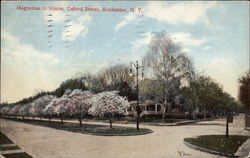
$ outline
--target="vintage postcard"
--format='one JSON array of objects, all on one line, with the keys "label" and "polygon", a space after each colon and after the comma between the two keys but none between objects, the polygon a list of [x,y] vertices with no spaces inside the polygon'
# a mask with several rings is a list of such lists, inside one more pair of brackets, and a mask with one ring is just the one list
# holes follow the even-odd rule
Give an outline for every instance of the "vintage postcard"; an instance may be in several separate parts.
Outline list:
[{"label": "vintage postcard", "polygon": [[0,158],[199,158],[250,157],[250,90],[249,1],[1,1],[1,87],[0,110]]}]

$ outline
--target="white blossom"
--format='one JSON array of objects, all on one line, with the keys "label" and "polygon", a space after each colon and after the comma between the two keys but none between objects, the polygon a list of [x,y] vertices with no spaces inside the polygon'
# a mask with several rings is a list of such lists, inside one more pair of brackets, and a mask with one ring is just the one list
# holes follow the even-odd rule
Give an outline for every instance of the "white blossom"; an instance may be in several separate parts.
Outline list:
[{"label": "white blossom", "polygon": [[26,104],[25,104],[20,107],[19,114],[22,116],[30,116],[30,109],[32,105],[28,103]]},{"label": "white blossom", "polygon": [[89,109],[92,105],[92,93],[89,91],[82,91],[78,89],[75,89],[72,93],[68,95],[68,101],[66,105],[66,109],[68,109],[69,113],[72,115],[83,113],[87,113]]},{"label": "white blossom", "polygon": [[56,97],[52,95],[46,95],[44,96],[43,96],[35,100],[31,103],[30,113],[34,116],[39,116],[44,114],[44,110],[49,103]]},{"label": "white blossom", "polygon": [[16,116],[18,116],[20,112],[20,108],[22,105],[21,104],[17,104],[17,105],[12,106],[8,113],[8,114]]},{"label": "white blossom", "polygon": [[10,113],[8,112],[12,109],[11,108],[10,106],[5,106],[0,109],[0,113],[5,115],[8,114]]},{"label": "white blossom", "polygon": [[110,92],[102,92],[97,94],[92,98],[93,106],[90,108],[89,113],[95,116],[99,116],[102,117],[106,114],[112,114],[112,117],[115,113],[118,114],[125,114],[127,109],[130,105],[128,101],[124,97],[120,96],[119,96],[117,91],[112,91]]}]

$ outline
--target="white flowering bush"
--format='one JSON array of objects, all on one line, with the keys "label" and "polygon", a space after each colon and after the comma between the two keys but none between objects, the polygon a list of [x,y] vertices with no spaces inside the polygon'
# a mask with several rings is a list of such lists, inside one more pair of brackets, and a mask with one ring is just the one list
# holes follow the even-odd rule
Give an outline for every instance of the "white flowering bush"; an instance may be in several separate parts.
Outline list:
[{"label": "white flowering bush", "polygon": [[119,96],[117,91],[112,91],[108,92],[102,92],[95,95],[92,99],[93,106],[90,108],[89,113],[95,116],[103,117],[106,116],[109,118],[110,126],[111,129],[112,127],[112,120],[114,116],[114,114],[125,114],[127,109],[130,105],[127,99],[121,96]]},{"label": "white flowering bush", "polygon": [[17,116],[15,117],[20,116],[20,109],[22,105],[21,104],[17,104],[17,105],[12,106],[10,110],[8,112],[9,115],[15,116]]},{"label": "white flowering bush", "polygon": [[61,116],[61,120],[63,123],[63,116],[65,115],[69,115],[73,116],[78,115],[79,117],[79,121],[81,126],[82,124],[82,115],[87,113],[89,109],[92,105],[92,99],[91,101],[92,95],[92,93],[88,91],[82,91],[78,89],[73,90],[75,91],[66,91],[62,97],[54,99],[47,105],[43,111],[49,116],[56,115],[56,114]]},{"label": "white flowering bush", "polygon": [[128,109],[130,105],[127,99],[119,95],[117,91],[105,92],[100,93],[96,94],[93,94],[89,91],[83,91],[79,89],[76,89],[72,91],[69,90],[65,91],[64,95],[58,98],[52,95],[45,95],[37,99],[30,103],[24,104],[19,104],[11,106],[5,106],[0,109],[0,113],[15,116],[20,116],[25,117],[33,116],[33,118],[39,116],[41,117],[45,116],[49,117],[49,122],[52,117],[56,115],[61,117],[61,121],[63,122],[63,118],[65,115],[70,116],[78,116],[79,122],[82,127],[82,119],[85,114],[89,113],[94,116],[102,117],[108,117],[110,124],[110,128],[112,128],[112,120],[115,114],[119,114],[123,115],[126,114],[126,110]]},{"label": "white flowering bush", "polygon": [[82,116],[87,113],[88,113],[89,108],[92,106],[92,98],[93,94],[89,91],[82,91],[78,89],[75,89],[72,93],[68,95],[68,101],[66,105],[66,108],[70,114],[71,115],[78,115],[79,117],[80,126],[82,126]]},{"label": "white flowering bush", "polygon": [[49,103],[50,105],[50,103],[54,98],[55,100],[55,96],[51,95],[45,95],[35,100],[31,103],[30,112],[29,110],[30,114],[34,117],[35,116],[41,116],[41,118],[44,114],[44,110]]},{"label": "white flowering bush", "polygon": [[43,113],[50,117],[51,116],[52,116],[58,113],[56,111],[56,107],[57,103],[56,105],[57,98],[53,98],[55,99],[51,100],[51,102],[47,105],[43,111]]},{"label": "white flowering bush", "polygon": [[30,109],[32,105],[28,103],[27,104],[23,104],[20,108],[19,113],[23,118],[25,117],[29,117],[30,115]]},{"label": "white flowering bush", "polygon": [[5,106],[1,108],[0,111],[1,115],[9,115],[9,110],[10,112],[11,108],[10,106]]},{"label": "white flowering bush", "polygon": [[55,98],[45,107],[43,111],[49,116],[50,119],[52,117],[50,116],[56,115],[60,115],[61,119],[61,122],[63,122],[63,119],[64,115],[68,113],[67,104],[69,100],[68,95],[69,94],[64,94],[63,96],[59,98]]}]

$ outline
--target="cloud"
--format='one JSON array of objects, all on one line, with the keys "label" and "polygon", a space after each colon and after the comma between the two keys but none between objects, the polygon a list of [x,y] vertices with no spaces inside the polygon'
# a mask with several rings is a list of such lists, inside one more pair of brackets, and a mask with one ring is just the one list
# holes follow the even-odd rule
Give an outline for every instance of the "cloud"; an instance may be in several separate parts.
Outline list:
[{"label": "cloud", "polygon": [[[46,24],[48,20],[53,20],[53,22],[57,23],[64,22],[66,13],[64,12],[66,11],[60,11],[46,10],[48,11],[44,11],[44,20]],[[67,5],[68,6],[71,4],[66,1],[57,1],[55,2],[50,2],[50,5],[48,6],[55,6],[59,8],[60,7],[64,8],[65,10]],[[52,16],[47,16],[50,14],[52,14]]]},{"label": "cloud", "polygon": [[[198,23],[202,23],[209,27],[211,26],[211,24],[207,15],[208,10],[214,7],[217,3],[218,2],[201,2],[195,1],[197,2],[183,2],[179,3],[165,2],[149,2],[143,7],[144,13],[145,18],[150,18],[155,19],[161,22],[163,22],[174,25],[183,24],[193,25]],[[118,23],[115,27],[116,31],[125,26],[137,20],[139,18],[138,17],[135,13],[131,13],[123,17],[122,21]]]},{"label": "cloud", "polygon": [[151,40],[152,34],[151,32],[147,32],[142,34],[142,38],[139,38],[134,41],[131,42],[133,50],[134,49],[138,49],[144,46],[149,44]]},{"label": "cloud", "polygon": [[46,62],[48,64],[56,64],[58,63],[58,59],[53,56],[53,55],[46,52],[41,52],[34,49],[32,45],[23,43],[17,38],[8,32],[4,30],[0,32],[2,32],[2,36],[1,43],[3,45],[2,49],[3,57],[7,56],[9,59],[9,56],[13,60],[18,63],[22,63],[26,62],[30,60],[34,60],[42,62]]},{"label": "cloud", "polygon": [[[85,14],[87,15],[84,15],[75,20],[76,21],[71,21],[71,22],[67,24],[70,25],[63,33],[62,36],[63,40],[68,40],[72,41],[76,39],[79,35],[83,35],[83,36],[88,32],[88,28],[92,19],[92,18],[89,14]],[[71,32],[66,32],[67,30]]]},{"label": "cloud", "polygon": [[130,23],[131,23],[136,20],[137,16],[136,14],[131,12],[132,13],[127,14],[129,15],[124,16],[122,21],[120,22],[114,27],[115,31],[117,31],[121,28],[125,26]]},{"label": "cloud", "polygon": [[[183,32],[177,32],[179,33],[175,33],[171,34],[171,36],[174,42],[179,43],[180,43],[184,46],[183,47],[182,51],[187,53],[191,52],[191,48],[200,46],[208,40],[206,39],[208,38],[204,37],[198,39],[193,37],[192,34]],[[133,51],[134,50],[137,50],[141,48],[150,44],[152,36],[152,34],[151,32],[147,32],[142,34],[142,38],[138,38],[135,40],[131,42]],[[210,49],[210,47],[205,47],[205,49]]]},{"label": "cloud", "polygon": [[165,22],[167,23],[176,25],[181,24],[186,24],[193,25],[199,22],[201,22],[207,25],[210,23],[208,18],[206,14],[207,14],[207,11],[216,5],[216,2],[199,2],[195,1],[197,2],[189,2],[173,3],[153,2],[149,2],[145,7],[145,15],[148,17],[156,19],[159,21]]},{"label": "cloud", "polygon": [[185,53],[190,53],[191,51],[192,50],[188,48],[184,48],[181,50]]},{"label": "cloud", "polygon": [[[88,34],[88,28],[93,17],[88,14],[83,15],[77,18],[74,18],[76,17],[72,15],[70,16],[65,16],[69,14],[64,11],[45,11],[44,14],[44,22],[48,24],[48,25],[51,24],[47,21],[52,20],[51,23],[52,24],[59,24],[63,26],[66,25],[71,25],[69,27],[65,27],[65,29],[63,33],[62,31],[62,39],[65,40],[67,39],[68,40],[72,41],[76,39],[79,35],[83,35],[84,36],[87,32]],[[57,7],[61,7],[65,9],[66,9],[67,3],[68,2],[63,2],[56,4]],[[66,20],[71,20],[66,24],[65,23]],[[66,31],[67,31],[70,30],[70,32],[65,32]],[[53,16],[48,16],[48,15],[52,15]]]},{"label": "cloud", "polygon": [[171,35],[174,40],[176,40],[176,42],[179,42],[186,46],[199,46],[203,44],[203,43],[207,41],[207,38],[205,37],[199,38],[201,39],[197,39],[191,36],[193,35],[189,33],[179,32],[177,33],[175,33]]},{"label": "cloud", "polygon": [[212,48],[210,46],[206,46],[202,49],[206,50],[210,50]]},{"label": "cloud", "polygon": [[29,96],[34,95],[35,89],[51,90],[55,88],[55,84],[53,79],[55,75],[50,73],[48,70],[53,69],[60,61],[53,55],[46,52],[41,52],[37,50],[31,45],[23,42],[13,35],[5,30],[1,30],[2,34],[1,43],[1,51],[2,55],[1,66],[1,101],[8,101],[13,102]]}]

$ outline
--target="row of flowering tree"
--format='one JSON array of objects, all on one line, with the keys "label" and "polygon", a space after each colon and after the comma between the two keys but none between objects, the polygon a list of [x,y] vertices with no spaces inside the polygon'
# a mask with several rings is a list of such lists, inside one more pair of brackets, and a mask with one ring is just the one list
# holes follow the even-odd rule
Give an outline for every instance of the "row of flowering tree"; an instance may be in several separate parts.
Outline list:
[{"label": "row of flowering tree", "polygon": [[0,114],[3,116],[16,116],[27,117],[42,117],[47,117],[51,122],[52,117],[60,117],[63,123],[64,115],[75,117],[77,116],[81,127],[82,125],[82,120],[85,114],[90,114],[99,117],[108,117],[110,124],[110,128],[112,128],[112,120],[115,114],[119,114],[123,115],[126,113],[126,109],[130,106],[127,99],[119,95],[117,91],[103,92],[97,94],[93,94],[89,91],[83,91],[79,89],[76,89],[72,91],[68,90],[62,96],[58,98],[52,95],[45,95],[37,99],[32,102],[27,104],[23,104],[9,105],[5,106],[0,109]]}]

